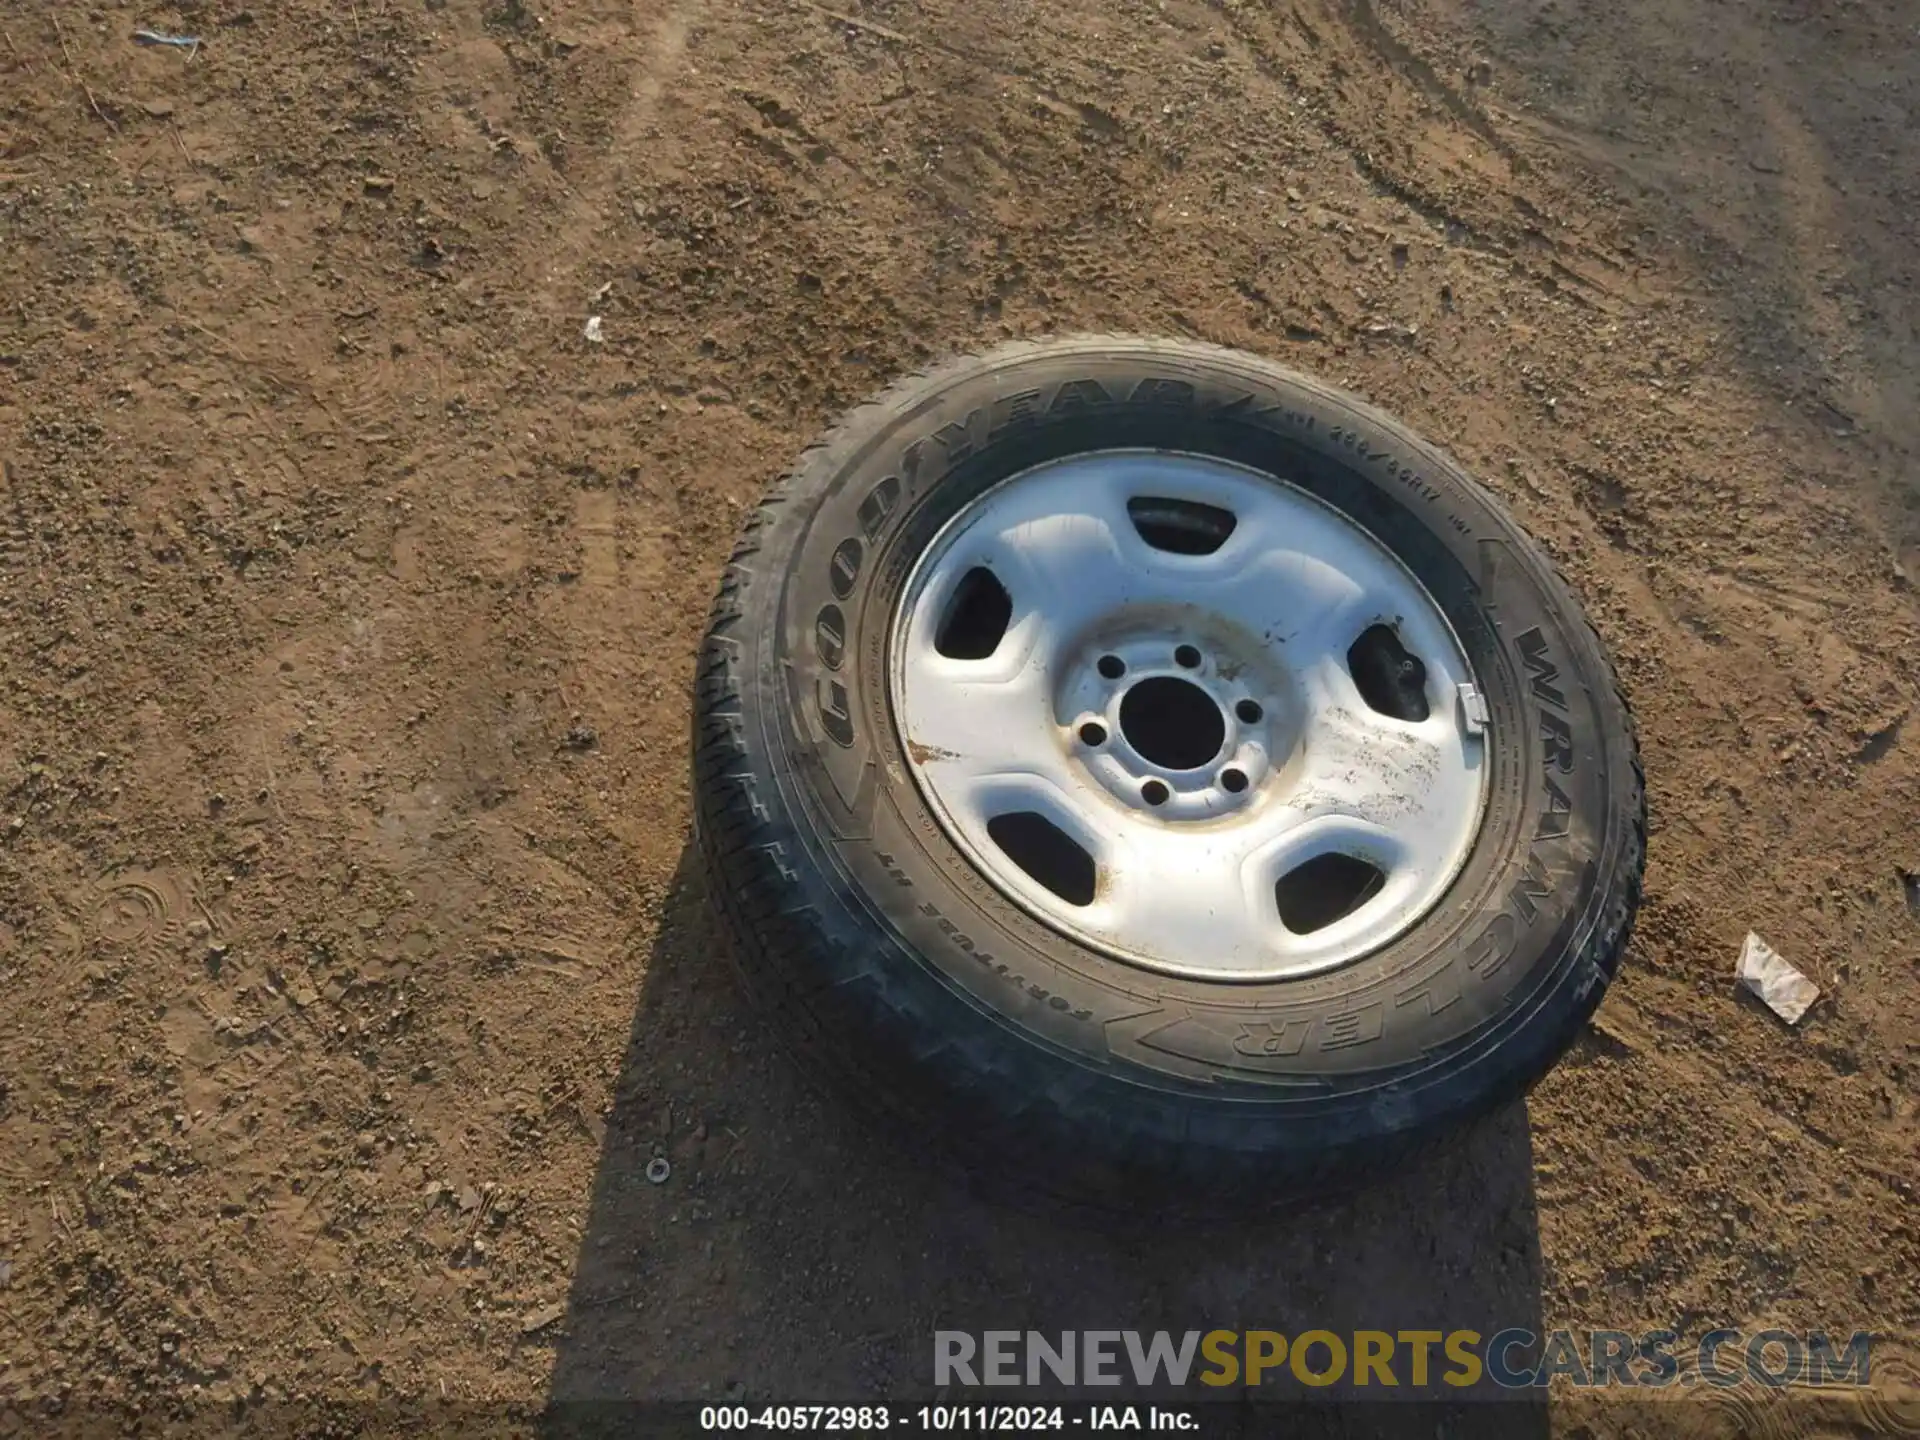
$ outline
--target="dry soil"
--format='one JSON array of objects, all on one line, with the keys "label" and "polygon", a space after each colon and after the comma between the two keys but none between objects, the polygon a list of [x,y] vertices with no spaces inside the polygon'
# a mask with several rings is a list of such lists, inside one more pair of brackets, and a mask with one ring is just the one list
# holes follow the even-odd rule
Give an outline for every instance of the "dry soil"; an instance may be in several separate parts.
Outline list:
[{"label": "dry soil", "polygon": [[[156,0],[155,8],[0,1],[0,1400],[118,1404],[190,1416],[246,1396],[532,1414],[553,1397],[913,1398],[929,1392],[934,1328],[1819,1327],[1883,1331],[1875,1395],[1827,1403],[1821,1424],[1916,1427],[1920,1312],[1920,903],[1901,878],[1920,869],[1920,244],[1920,17],[1906,0],[834,0],[308,0]],[[1531,1098],[1422,1171],[1330,1210],[1227,1233],[1110,1237],[983,1206],[873,1142],[810,1089],[735,995],[687,847],[689,687],[702,616],[743,509],[837,410],[935,354],[1084,328],[1203,337],[1304,366],[1389,407],[1473,466],[1563,562],[1616,652],[1641,722],[1653,815],[1648,903],[1621,978],[1580,1046]],[[1816,978],[1826,994],[1797,1030],[1735,995],[1730,971],[1750,928]],[[1673,1406],[1657,1424],[1703,1434],[1811,1433],[1808,1415],[1730,1391]],[[1502,1410],[1463,1433],[1612,1433],[1623,1412],[1573,1394]],[[199,36],[196,50],[137,45],[135,26]]]}]

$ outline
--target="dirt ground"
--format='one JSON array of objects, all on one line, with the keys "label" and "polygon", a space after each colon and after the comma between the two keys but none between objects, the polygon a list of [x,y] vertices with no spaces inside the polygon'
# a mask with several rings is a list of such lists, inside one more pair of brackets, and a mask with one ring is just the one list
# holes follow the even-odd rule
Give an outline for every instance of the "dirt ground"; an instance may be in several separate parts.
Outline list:
[{"label": "dirt ground", "polygon": [[[1858,1327],[1883,1332],[1875,1395],[1828,1408],[1838,1434],[1919,1422],[1920,1231],[1920,909],[1900,874],[1920,870],[1920,244],[1920,20],[1906,0],[838,0],[158,1],[153,9],[0,1],[0,1401],[107,1401],[165,1414],[252,1395],[537,1412],[550,1398],[908,1399],[929,1394],[934,1328]],[[983,1206],[873,1143],[809,1087],[734,992],[688,847],[688,691],[703,614],[743,508],[838,409],[939,352],[1082,328],[1195,336],[1268,354],[1361,391],[1454,451],[1559,555],[1617,653],[1642,729],[1653,816],[1648,903],[1621,977],[1582,1044],[1530,1099],[1424,1170],[1325,1211],[1227,1233],[1113,1237]],[[1732,991],[1733,958],[1751,927],[1823,985],[1819,1009],[1794,1031]],[[1813,1434],[1799,1414],[1719,1391],[1660,1422],[1698,1434]],[[1618,1414],[1590,1396],[1514,1405],[1463,1433],[1611,1434]],[[134,26],[201,36],[197,51],[135,45]]]}]

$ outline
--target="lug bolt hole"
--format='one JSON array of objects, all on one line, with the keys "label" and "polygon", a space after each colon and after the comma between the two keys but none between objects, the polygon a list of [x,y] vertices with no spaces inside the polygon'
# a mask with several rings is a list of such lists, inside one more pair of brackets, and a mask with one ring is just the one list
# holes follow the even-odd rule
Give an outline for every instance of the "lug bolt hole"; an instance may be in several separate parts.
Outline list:
[{"label": "lug bolt hole", "polygon": [[1097,663],[1097,668],[1100,675],[1109,680],[1117,680],[1126,673],[1126,665],[1120,657],[1109,654],[1101,657]]},{"label": "lug bolt hole", "polygon": [[1149,779],[1142,787],[1142,797],[1149,805],[1158,806],[1166,802],[1170,794],[1168,787],[1162,782],[1156,779]]},{"label": "lug bolt hole", "polygon": [[1242,699],[1236,703],[1235,714],[1241,722],[1249,725],[1256,724],[1263,718],[1263,709],[1258,703],[1250,699]]},{"label": "lug bolt hole", "polygon": [[1241,770],[1234,768],[1228,768],[1221,773],[1220,782],[1225,789],[1232,793],[1240,793],[1246,789],[1248,782],[1246,775]]},{"label": "lug bolt hole", "polygon": [[1103,745],[1108,737],[1105,727],[1099,723],[1089,721],[1079,727],[1078,734],[1081,741],[1089,747],[1097,747]]},{"label": "lug bolt hole", "polygon": [[1192,669],[1198,667],[1201,663],[1202,656],[1197,647],[1190,645],[1180,645],[1175,650],[1174,657],[1177,664],[1184,668]]}]

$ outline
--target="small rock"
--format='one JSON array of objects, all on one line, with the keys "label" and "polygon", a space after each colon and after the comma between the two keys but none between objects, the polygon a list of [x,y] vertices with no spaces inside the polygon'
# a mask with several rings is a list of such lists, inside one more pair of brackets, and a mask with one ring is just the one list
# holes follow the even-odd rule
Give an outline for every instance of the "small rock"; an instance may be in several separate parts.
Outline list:
[{"label": "small rock", "polygon": [[584,337],[588,343],[598,344],[604,341],[602,317],[596,315],[588,318],[585,324],[583,332]]},{"label": "small rock", "polygon": [[578,752],[582,752],[594,748],[598,741],[597,733],[593,728],[583,725],[574,725],[567,731],[564,743],[568,749]]},{"label": "small rock", "polygon": [[374,175],[365,178],[363,182],[363,190],[369,194],[384,196],[389,194],[394,190],[395,182],[392,177],[383,175]]},{"label": "small rock", "polygon": [[370,1132],[361,1132],[355,1136],[355,1147],[357,1154],[364,1158],[372,1155],[376,1150],[378,1143],[377,1136]]},{"label": "small rock", "polygon": [[565,1306],[561,1303],[554,1303],[529,1312],[522,1320],[521,1333],[525,1335],[531,1335],[548,1327],[563,1317],[565,1313]]},{"label": "small rock", "polygon": [[477,1190],[470,1185],[463,1188],[458,1198],[459,1209],[470,1212],[477,1208],[481,1201],[481,1197]]},{"label": "small rock", "polygon": [[167,118],[174,114],[175,108],[172,102],[162,99],[140,101],[140,107],[144,113],[153,118]]}]

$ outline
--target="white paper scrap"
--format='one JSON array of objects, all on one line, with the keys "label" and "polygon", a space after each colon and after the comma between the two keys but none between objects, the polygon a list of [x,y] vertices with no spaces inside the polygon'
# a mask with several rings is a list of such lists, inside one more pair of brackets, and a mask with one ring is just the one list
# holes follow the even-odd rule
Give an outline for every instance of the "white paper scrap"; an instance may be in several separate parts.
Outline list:
[{"label": "white paper scrap", "polygon": [[1819,987],[1776,952],[1756,934],[1749,932],[1740,955],[1737,973],[1738,982],[1789,1024],[1797,1023],[1820,995]]}]

